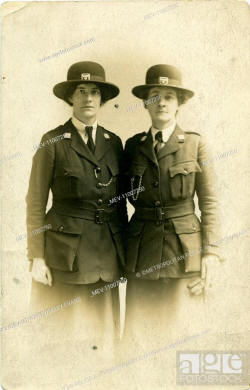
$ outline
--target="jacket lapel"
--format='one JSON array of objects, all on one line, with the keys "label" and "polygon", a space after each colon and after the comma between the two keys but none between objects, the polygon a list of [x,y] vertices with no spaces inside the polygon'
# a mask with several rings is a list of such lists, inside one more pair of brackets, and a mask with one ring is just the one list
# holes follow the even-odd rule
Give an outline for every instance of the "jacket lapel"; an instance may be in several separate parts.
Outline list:
[{"label": "jacket lapel", "polygon": [[95,155],[96,159],[99,161],[107,152],[110,148],[110,142],[111,140],[109,134],[106,132],[104,130],[101,126],[97,126],[96,140]]},{"label": "jacket lapel", "polygon": [[159,151],[157,156],[158,160],[159,160],[164,157],[175,152],[180,149],[181,144],[185,142],[185,133],[177,124],[174,131],[172,134],[169,139],[166,143]]},{"label": "jacket lapel", "polygon": [[155,154],[153,146],[153,140],[151,130],[149,130],[146,137],[146,140],[142,142],[139,149],[144,154],[153,162],[157,165],[158,165],[158,162],[156,157]]},{"label": "jacket lapel", "polygon": [[71,135],[71,146],[77,153],[91,162],[96,165],[98,165],[98,162],[96,158],[91,152],[86,144],[85,144],[77,130],[72,123],[70,119],[64,126],[66,131],[70,131]]}]

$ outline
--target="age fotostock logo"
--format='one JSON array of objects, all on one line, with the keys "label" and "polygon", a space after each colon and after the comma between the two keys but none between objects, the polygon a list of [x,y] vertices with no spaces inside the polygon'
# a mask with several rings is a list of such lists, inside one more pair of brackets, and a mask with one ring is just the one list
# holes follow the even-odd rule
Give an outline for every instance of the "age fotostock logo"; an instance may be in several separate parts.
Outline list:
[{"label": "age fotostock logo", "polygon": [[176,374],[176,383],[179,385],[238,385],[248,385],[250,372],[250,351],[239,352],[237,351],[227,352],[215,351],[183,351],[181,352],[177,352],[176,359],[177,357],[176,364],[177,369]]}]

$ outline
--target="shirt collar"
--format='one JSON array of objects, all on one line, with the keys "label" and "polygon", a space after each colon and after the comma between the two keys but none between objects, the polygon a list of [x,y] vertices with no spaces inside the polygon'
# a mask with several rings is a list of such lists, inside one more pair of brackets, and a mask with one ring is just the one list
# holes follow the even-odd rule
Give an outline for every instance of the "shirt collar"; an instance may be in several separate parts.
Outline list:
[{"label": "shirt collar", "polygon": [[[72,122],[73,124],[79,132],[84,132],[82,133],[86,134],[86,129],[85,131],[86,126],[90,126],[83,123],[83,122],[79,120],[73,115],[72,118]],[[97,126],[97,120],[95,123],[91,125],[93,128],[93,132],[96,132]]]},{"label": "shirt collar", "polygon": [[[176,119],[173,124],[166,128],[162,130],[162,136],[163,142],[167,142],[167,141],[174,130],[176,125]],[[151,129],[152,137],[153,137],[153,141],[155,141],[155,136],[158,131],[160,131],[161,130],[154,128],[152,125]]]}]

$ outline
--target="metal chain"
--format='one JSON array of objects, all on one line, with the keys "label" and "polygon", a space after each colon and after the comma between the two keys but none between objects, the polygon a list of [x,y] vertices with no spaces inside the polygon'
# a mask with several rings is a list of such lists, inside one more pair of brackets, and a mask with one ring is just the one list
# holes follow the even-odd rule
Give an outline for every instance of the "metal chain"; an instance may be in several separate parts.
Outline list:
[{"label": "metal chain", "polygon": [[[135,197],[134,194],[134,189],[133,187],[135,178],[134,175],[131,179],[131,184],[132,194],[132,198],[135,202],[138,198],[139,196],[139,190],[137,191]],[[139,178],[138,190],[141,186],[142,182],[142,176],[139,176],[140,180]]]},{"label": "metal chain", "polygon": [[103,183],[99,182],[99,185],[103,187],[108,187],[111,183],[113,180],[113,176],[111,176],[111,178],[107,183]]}]

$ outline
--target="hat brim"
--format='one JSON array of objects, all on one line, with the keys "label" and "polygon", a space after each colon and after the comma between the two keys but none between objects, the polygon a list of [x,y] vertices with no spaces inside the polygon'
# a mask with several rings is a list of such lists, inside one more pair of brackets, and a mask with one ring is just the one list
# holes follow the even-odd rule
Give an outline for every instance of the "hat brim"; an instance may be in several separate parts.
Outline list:
[{"label": "hat brim", "polygon": [[147,90],[154,87],[170,87],[184,92],[185,94],[187,99],[191,98],[194,96],[194,92],[188,89],[183,88],[172,84],[162,85],[164,84],[148,84],[144,85],[141,85],[137,86],[132,89],[132,93],[137,97],[141,99],[145,99],[145,94],[146,90]]},{"label": "hat brim", "polygon": [[93,83],[97,85],[102,89],[104,90],[105,94],[105,100],[109,100],[112,99],[118,95],[120,91],[118,87],[112,83],[89,80],[75,80],[71,81],[67,81],[56,84],[53,89],[53,94],[54,92],[55,96],[61,99],[66,101],[67,93],[67,92],[72,86],[76,86],[80,84],[91,83]]}]

